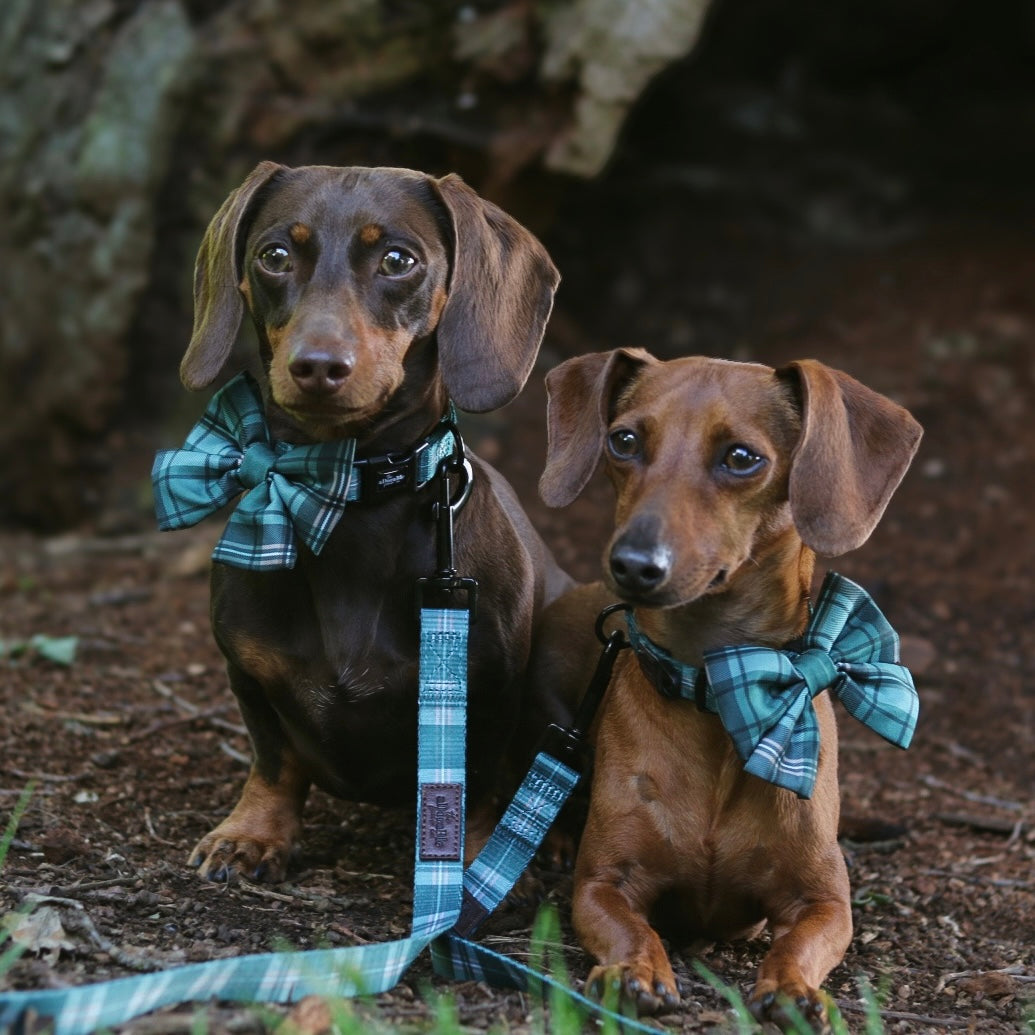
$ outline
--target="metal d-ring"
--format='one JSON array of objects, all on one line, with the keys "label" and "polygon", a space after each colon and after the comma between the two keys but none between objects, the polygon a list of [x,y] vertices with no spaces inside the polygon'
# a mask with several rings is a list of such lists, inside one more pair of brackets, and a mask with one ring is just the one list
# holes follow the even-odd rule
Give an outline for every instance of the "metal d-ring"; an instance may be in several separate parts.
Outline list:
[{"label": "metal d-ring", "polygon": [[617,602],[606,607],[601,611],[596,620],[595,627],[595,632],[598,639],[601,643],[607,645],[611,639],[604,633],[604,625],[606,621],[611,615],[620,611],[628,613],[632,611],[632,607],[628,604],[623,602]]}]

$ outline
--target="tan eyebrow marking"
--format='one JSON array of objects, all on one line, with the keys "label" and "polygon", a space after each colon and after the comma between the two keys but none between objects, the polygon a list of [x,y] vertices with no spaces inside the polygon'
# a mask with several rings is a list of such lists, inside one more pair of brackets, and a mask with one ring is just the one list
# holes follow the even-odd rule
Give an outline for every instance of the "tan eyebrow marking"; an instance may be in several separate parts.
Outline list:
[{"label": "tan eyebrow marking", "polygon": [[303,245],[310,239],[312,232],[310,227],[302,223],[295,223],[290,229],[289,233],[293,242],[298,245]]},{"label": "tan eyebrow marking", "polygon": [[369,224],[361,229],[359,233],[359,238],[364,244],[371,245],[377,242],[383,235],[383,228],[375,224]]}]

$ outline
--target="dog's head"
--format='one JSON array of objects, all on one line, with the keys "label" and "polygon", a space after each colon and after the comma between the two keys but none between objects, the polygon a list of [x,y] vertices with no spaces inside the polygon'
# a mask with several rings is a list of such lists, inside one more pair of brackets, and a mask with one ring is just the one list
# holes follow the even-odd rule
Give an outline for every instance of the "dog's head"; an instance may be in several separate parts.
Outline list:
[{"label": "dog's head", "polygon": [[426,382],[440,374],[452,399],[462,410],[483,411],[502,406],[520,391],[532,367],[546,325],[559,276],[544,248],[530,232],[452,175],[439,179],[406,169],[318,166],[289,168],[265,161],[224,202],[205,233],[195,268],[195,330],[181,365],[181,380],[192,390],[211,384],[227,361],[246,306],[255,324],[274,402],[308,433],[323,438],[372,421],[408,379]]},{"label": "dog's head", "polygon": [[792,528],[814,552],[832,557],[858,547],[871,535],[918,447],[922,429],[905,409],[843,373],[808,359],[777,370],[763,365],[697,357],[661,362],[640,349],[622,349],[569,359],[548,374],[548,457],[539,490],[551,506],[567,505],[582,491],[602,457],[617,493],[616,529],[604,554],[605,581],[618,596],[653,607],[673,607],[724,589],[746,565],[754,564],[765,545]]}]

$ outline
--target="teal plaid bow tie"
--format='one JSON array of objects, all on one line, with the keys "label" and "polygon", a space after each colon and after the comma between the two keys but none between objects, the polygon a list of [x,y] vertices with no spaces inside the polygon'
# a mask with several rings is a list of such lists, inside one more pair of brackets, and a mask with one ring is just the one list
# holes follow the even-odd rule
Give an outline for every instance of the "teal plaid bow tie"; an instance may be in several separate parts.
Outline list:
[{"label": "teal plaid bow tie", "polygon": [[744,645],[706,651],[703,671],[680,663],[650,641],[637,627],[631,611],[627,617],[631,642],[647,675],[665,695],[695,700],[701,708],[718,713],[747,771],[805,798],[811,797],[818,767],[819,729],[812,698],[828,688],[856,718],[897,746],[908,747],[917,721],[919,701],[909,670],[899,663],[899,637],[864,589],[836,573],[827,573],[810,624],[793,650]]},{"label": "teal plaid bow tie", "polygon": [[742,645],[705,652],[705,672],[708,683],[708,706],[718,713],[748,771],[808,799],[816,778],[819,749],[819,729],[812,698],[828,688],[858,720],[895,745],[907,748],[915,728],[920,704],[909,670],[899,663],[899,641],[895,631],[864,589],[836,573],[827,573],[810,624],[794,651]]},{"label": "teal plaid bow tie", "polygon": [[201,420],[190,432],[182,449],[158,452],[151,472],[159,529],[166,530],[190,527],[244,493],[214,551],[212,558],[238,567],[260,570],[293,567],[297,558],[296,535],[318,555],[345,509],[356,443],[350,439],[300,446],[271,441],[258,384],[245,372],[237,376],[213,396]]}]

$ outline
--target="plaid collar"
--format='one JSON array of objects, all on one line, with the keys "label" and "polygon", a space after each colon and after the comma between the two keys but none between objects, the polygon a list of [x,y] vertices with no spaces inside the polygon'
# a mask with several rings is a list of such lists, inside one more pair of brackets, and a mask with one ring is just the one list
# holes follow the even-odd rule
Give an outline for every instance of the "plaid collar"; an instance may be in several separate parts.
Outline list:
[{"label": "plaid collar", "polygon": [[806,798],[810,797],[818,769],[819,731],[812,698],[829,689],[855,717],[890,742],[905,749],[910,743],[920,707],[910,672],[899,663],[899,637],[864,589],[833,571],[825,577],[810,624],[801,638],[783,649],[746,645],[707,650],[703,668],[682,664],[643,634],[630,611],[627,615],[630,640],[644,674],[664,696],[694,701],[700,709],[718,714],[745,764],[745,770]]},{"label": "plaid collar", "polygon": [[441,460],[464,453],[452,406],[429,436],[405,453],[356,459],[354,438],[298,446],[271,439],[261,392],[253,377],[243,372],[214,394],[200,422],[189,432],[183,448],[158,452],[151,473],[159,529],[168,530],[192,526],[240,496],[212,558],[243,569],[264,570],[295,567],[299,539],[315,554],[319,554],[340,519],[347,503],[376,503],[386,495],[405,489],[419,490],[434,478]]}]

